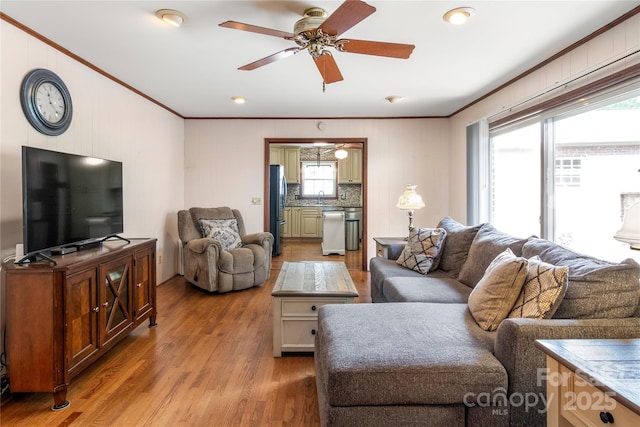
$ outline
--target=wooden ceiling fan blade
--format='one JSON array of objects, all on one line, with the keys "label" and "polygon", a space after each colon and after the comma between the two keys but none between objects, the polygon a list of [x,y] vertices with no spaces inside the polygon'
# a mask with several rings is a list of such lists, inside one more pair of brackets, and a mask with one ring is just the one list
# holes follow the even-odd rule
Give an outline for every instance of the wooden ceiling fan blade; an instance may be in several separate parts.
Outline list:
[{"label": "wooden ceiling fan blade", "polygon": [[325,51],[325,52],[314,59],[314,61],[323,78],[324,83],[328,84],[343,80],[343,77],[333,57],[330,53]]},{"label": "wooden ceiling fan blade", "polygon": [[272,29],[238,22],[234,21],[226,21],[218,25],[221,27],[251,32],[288,39],[290,39],[294,37],[293,33]]},{"label": "wooden ceiling fan blade", "polygon": [[319,27],[325,34],[336,35],[340,35],[360,22],[375,12],[376,8],[362,1],[356,0],[347,0],[339,6]]},{"label": "wooden ceiling fan blade", "polygon": [[414,45],[361,40],[346,39],[338,41],[339,50],[346,52],[380,56],[408,59],[415,47]]},{"label": "wooden ceiling fan blade", "polygon": [[301,49],[297,47],[292,47],[294,48],[289,48],[266,57],[251,63],[238,68],[240,70],[253,70],[281,59],[297,54]]}]

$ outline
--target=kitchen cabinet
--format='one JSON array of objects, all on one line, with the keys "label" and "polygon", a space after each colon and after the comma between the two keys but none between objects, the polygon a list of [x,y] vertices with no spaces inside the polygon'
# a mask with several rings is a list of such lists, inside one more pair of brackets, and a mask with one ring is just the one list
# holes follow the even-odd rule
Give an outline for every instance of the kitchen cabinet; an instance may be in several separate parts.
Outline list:
[{"label": "kitchen cabinet", "polygon": [[285,224],[283,230],[282,237],[300,237],[300,220],[301,208],[297,207],[286,207],[284,211],[285,220]]},{"label": "kitchen cabinet", "polygon": [[285,171],[285,177],[288,183],[300,183],[300,147],[297,146],[293,147],[284,147],[283,151]]},{"label": "kitchen cabinet", "polygon": [[284,165],[285,161],[284,156],[284,147],[271,144],[269,149],[270,151],[270,156],[269,160],[271,165]]},{"label": "kitchen cabinet", "polygon": [[282,237],[294,237],[317,238],[321,238],[323,229],[322,220],[322,208],[306,207],[286,207],[284,213],[286,223]]},{"label": "kitchen cabinet", "polygon": [[55,257],[56,265],[45,262],[33,262],[27,265],[3,264],[2,272],[6,290],[7,311],[6,330],[6,354],[12,392],[53,392],[54,409],[61,409],[69,405],[66,398],[68,383],[148,318],[150,327],[156,325],[156,304],[155,261],[156,239],[132,239],[130,243],[119,241],[105,241],[98,247]]},{"label": "kitchen cabinet", "polygon": [[284,165],[285,173],[285,177],[288,183],[300,183],[300,146],[292,146],[270,145],[269,151],[270,153],[269,164],[277,164]]},{"label": "kitchen cabinet", "polygon": [[346,158],[338,161],[338,183],[343,184],[362,184],[362,149],[347,149],[348,154]]},{"label": "kitchen cabinet", "polygon": [[323,226],[322,219],[322,208],[301,208],[300,219],[300,237],[308,237],[315,238],[322,237]]}]

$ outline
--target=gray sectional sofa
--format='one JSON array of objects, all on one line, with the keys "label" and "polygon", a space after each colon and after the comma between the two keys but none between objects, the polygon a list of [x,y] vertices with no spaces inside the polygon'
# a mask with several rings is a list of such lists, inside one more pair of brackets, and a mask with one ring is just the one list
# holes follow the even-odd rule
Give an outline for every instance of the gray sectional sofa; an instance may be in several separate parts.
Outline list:
[{"label": "gray sectional sofa", "polygon": [[[467,227],[447,217],[436,226],[447,231],[443,247],[427,275],[408,269],[392,260],[378,257],[370,261],[372,304],[329,305],[319,308],[315,358],[316,379],[321,419],[324,426],[389,426],[412,425],[445,426],[544,426],[546,418],[545,375],[545,355],[534,346],[535,339],[572,338],[640,338],[640,266],[631,259],[615,264],[578,254],[551,242],[533,237],[521,239],[502,233],[489,224]],[[543,319],[508,317],[501,321],[495,331],[480,327],[469,306],[469,297],[497,256],[505,252],[508,247],[518,259],[539,257],[539,261],[556,266],[566,273],[562,292]],[[388,251],[397,255],[402,248]]]}]

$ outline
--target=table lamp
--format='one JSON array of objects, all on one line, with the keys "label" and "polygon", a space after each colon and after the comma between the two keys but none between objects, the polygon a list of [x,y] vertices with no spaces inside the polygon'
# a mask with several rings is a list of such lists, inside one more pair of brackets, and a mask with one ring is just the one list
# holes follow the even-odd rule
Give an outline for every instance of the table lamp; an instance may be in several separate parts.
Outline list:
[{"label": "table lamp", "polygon": [[409,221],[409,232],[414,228],[413,223],[413,218],[414,210],[419,209],[425,206],[422,197],[414,191],[418,185],[407,185],[404,190],[403,194],[399,198],[396,207],[402,210],[408,211]]}]

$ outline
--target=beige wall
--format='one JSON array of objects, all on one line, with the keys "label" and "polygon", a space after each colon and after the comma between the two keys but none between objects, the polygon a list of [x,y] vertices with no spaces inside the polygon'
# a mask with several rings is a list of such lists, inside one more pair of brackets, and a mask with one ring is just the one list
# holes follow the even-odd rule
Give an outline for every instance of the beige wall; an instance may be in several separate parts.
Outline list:
[{"label": "beige wall", "polygon": [[394,207],[406,184],[419,184],[418,191],[424,198],[426,207],[416,212],[415,224],[421,226],[435,226],[440,218],[448,213],[450,191],[447,178],[449,174],[449,128],[447,119],[368,119],[322,120],[328,124],[324,132],[317,129],[317,120],[185,120],[185,206],[230,206],[242,210],[248,232],[263,230],[263,206],[251,205],[251,197],[263,197],[264,155],[264,138],[367,138],[368,164],[367,182],[368,186],[368,255],[375,256],[375,244],[371,238],[377,236],[401,236],[407,233],[408,218],[406,214]]},{"label": "beige wall", "polygon": [[[0,20],[1,47],[0,89],[0,255],[4,258],[15,253],[15,244],[22,242],[21,146],[25,145],[78,154],[95,156],[123,162],[124,186],[124,236],[158,238],[157,248],[163,262],[156,258],[158,284],[176,274],[176,211],[183,206],[184,192],[183,140],[185,121],[117,84],[5,22]],[[73,119],[69,130],[59,137],[48,137],[39,133],[30,126],[23,114],[19,98],[19,90],[24,75],[33,68],[47,68],[59,75],[70,90],[74,111]],[[0,308],[4,327],[4,286],[0,291]]]}]

